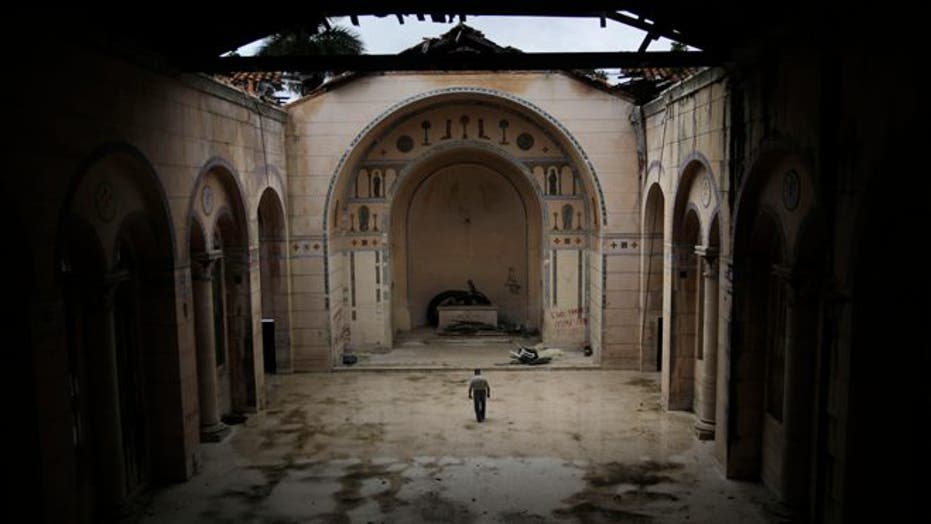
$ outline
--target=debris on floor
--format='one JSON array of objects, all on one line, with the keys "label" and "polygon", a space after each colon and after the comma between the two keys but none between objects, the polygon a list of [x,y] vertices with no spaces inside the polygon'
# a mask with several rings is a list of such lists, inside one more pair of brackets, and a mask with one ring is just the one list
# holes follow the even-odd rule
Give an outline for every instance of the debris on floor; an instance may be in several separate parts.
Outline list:
[{"label": "debris on floor", "polygon": [[519,350],[510,352],[511,358],[511,364],[534,365],[541,365],[546,364],[555,359],[561,358],[564,354],[563,351],[557,348],[547,348],[540,343],[532,347],[516,344]]}]

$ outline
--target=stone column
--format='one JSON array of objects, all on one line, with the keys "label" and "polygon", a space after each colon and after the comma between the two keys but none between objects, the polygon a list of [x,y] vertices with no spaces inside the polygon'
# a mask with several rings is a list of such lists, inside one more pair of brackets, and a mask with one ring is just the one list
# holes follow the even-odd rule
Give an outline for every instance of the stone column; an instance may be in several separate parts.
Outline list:
[{"label": "stone column", "polygon": [[192,274],[194,298],[197,363],[201,442],[219,442],[231,431],[220,420],[217,396],[216,352],[215,343],[213,281],[219,255],[205,255],[192,261]]},{"label": "stone column", "polygon": [[117,288],[125,278],[126,274],[111,274],[106,276],[95,314],[99,315],[100,337],[100,348],[90,348],[91,362],[94,370],[92,387],[95,393],[93,399],[96,405],[94,412],[94,450],[98,462],[103,470],[98,478],[104,479],[105,499],[112,502],[114,508],[126,498],[125,463],[121,414],[119,377],[114,309],[114,304]]},{"label": "stone column", "polygon": [[718,278],[717,249],[705,246],[697,246],[695,251],[702,261],[702,293],[703,297],[702,340],[703,370],[701,388],[702,392],[701,401],[698,407],[698,420],[695,426],[696,434],[700,440],[713,440],[715,435],[717,350],[718,346],[717,334],[718,318]]}]

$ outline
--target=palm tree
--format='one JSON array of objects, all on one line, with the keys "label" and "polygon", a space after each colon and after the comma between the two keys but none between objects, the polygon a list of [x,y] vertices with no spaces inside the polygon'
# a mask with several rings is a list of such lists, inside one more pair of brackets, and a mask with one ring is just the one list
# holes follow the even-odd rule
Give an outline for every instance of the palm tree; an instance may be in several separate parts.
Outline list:
[{"label": "palm tree", "polygon": [[[341,26],[335,25],[331,26],[327,24],[321,31],[319,26],[308,30],[306,26],[289,28],[273,35],[267,41],[259,50],[257,54],[264,56],[314,55],[358,55],[364,53],[364,45],[359,34],[354,30]],[[293,72],[289,74],[299,82],[298,88],[302,97],[323,83],[327,75],[336,72],[315,72]]]}]

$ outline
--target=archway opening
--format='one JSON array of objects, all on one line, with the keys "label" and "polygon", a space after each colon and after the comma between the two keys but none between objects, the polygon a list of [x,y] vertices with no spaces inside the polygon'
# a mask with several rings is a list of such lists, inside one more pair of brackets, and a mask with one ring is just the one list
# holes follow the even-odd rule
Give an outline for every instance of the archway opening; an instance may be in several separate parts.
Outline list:
[{"label": "archway opening", "polygon": [[662,367],[663,297],[664,271],[664,237],[665,199],[659,184],[654,184],[650,189],[647,196],[643,224],[643,234],[641,244],[644,248],[643,277],[644,299],[641,342],[641,367],[645,370],[660,371]]},{"label": "archway opening", "polygon": [[261,288],[263,361],[266,374],[291,369],[290,332],[288,308],[287,267],[286,261],[288,254],[284,212],[277,194],[271,189],[266,189],[260,200],[258,210],[260,283]]},{"label": "archway opening", "polygon": [[505,160],[487,152],[460,150],[436,156],[408,173],[397,190],[391,209],[391,259],[394,288],[393,323],[395,329],[402,332],[419,328],[431,328],[427,312],[430,300],[441,292],[451,289],[467,289],[467,282],[471,280],[479,291],[488,297],[497,311],[498,322],[504,325],[521,326],[531,332],[540,330],[542,319],[541,286],[541,223],[543,219],[538,198],[526,174]]},{"label": "archway opening", "polygon": [[680,228],[676,232],[675,245],[675,270],[672,293],[672,333],[670,361],[668,409],[694,411],[695,398],[696,361],[700,352],[701,336],[701,282],[700,264],[695,249],[700,242],[701,225],[697,212],[690,208],[686,213]]}]

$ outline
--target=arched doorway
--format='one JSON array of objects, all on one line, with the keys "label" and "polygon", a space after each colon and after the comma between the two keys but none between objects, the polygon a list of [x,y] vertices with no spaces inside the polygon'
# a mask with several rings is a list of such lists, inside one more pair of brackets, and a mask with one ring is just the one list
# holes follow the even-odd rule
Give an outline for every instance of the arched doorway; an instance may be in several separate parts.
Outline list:
[{"label": "arched doorway", "polygon": [[177,395],[178,376],[164,372],[171,367],[151,365],[158,360],[177,363],[173,262],[173,235],[161,186],[145,159],[134,149],[116,145],[100,151],[76,180],[59,228],[58,260],[65,302],[76,479],[77,521],[114,520],[120,508],[154,480],[174,477],[177,457],[183,462],[186,454],[183,435],[166,436],[184,420],[179,405],[166,401],[168,394]]},{"label": "arched doorway", "polygon": [[699,304],[700,296],[701,275],[699,258],[696,254],[696,246],[700,244],[701,224],[696,210],[688,209],[679,227],[674,230],[674,259],[672,299],[668,409],[693,411],[695,400],[696,365],[701,341],[699,321],[701,317]]},{"label": "arched doorway", "polygon": [[643,233],[641,241],[643,248],[643,299],[641,327],[641,368],[645,370],[661,371],[662,367],[663,328],[664,242],[665,198],[659,183],[655,183],[648,189],[643,218]]},{"label": "arched doorway", "polygon": [[270,187],[264,191],[259,202],[258,211],[259,247],[259,260],[261,291],[263,356],[265,373],[273,373],[291,369],[289,297],[288,293],[287,238],[285,227],[285,216],[279,195]]},{"label": "arched doorway", "polygon": [[464,149],[435,156],[407,173],[394,196],[391,212],[391,245],[393,281],[395,285],[394,328],[401,331],[427,326],[427,305],[434,296],[447,289],[464,289],[469,279],[497,306],[499,322],[524,326],[529,330],[539,330],[541,326],[541,249],[540,242],[542,215],[539,201],[526,175],[504,159],[484,151]]}]

